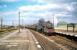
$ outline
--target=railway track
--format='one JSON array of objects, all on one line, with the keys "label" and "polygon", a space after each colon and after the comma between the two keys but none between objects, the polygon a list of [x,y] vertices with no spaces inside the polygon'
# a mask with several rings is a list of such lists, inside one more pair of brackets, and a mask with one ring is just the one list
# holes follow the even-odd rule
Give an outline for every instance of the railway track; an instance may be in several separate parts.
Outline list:
[{"label": "railway track", "polygon": [[55,41],[55,42],[60,44],[71,50],[77,50],[77,43],[71,40],[61,36],[57,35],[53,36],[49,36],[48,38],[50,38],[50,39]]},{"label": "railway track", "polygon": [[40,35],[33,32],[35,36],[39,42],[43,49],[44,50],[68,50],[68,49],[60,47],[61,46],[57,46],[58,44],[57,45],[52,41],[47,40],[49,39],[45,39],[45,37],[40,36]]},{"label": "railway track", "polygon": [[[70,40],[64,37],[58,35],[54,35],[54,36],[45,36],[45,35],[43,35],[42,33],[41,35],[39,35],[40,33],[31,30],[39,42],[43,49],[43,50],[77,50],[77,43],[73,41]],[[41,36],[42,34],[43,36]],[[47,38],[49,38],[47,39]],[[44,36],[44,37],[43,36]],[[49,40],[48,40],[49,39]]]}]

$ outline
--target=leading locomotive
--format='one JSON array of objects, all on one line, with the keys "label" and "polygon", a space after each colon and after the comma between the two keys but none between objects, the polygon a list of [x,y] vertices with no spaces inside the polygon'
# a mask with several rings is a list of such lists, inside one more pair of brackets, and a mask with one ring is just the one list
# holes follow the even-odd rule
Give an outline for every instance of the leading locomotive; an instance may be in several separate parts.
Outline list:
[{"label": "leading locomotive", "polygon": [[40,19],[37,25],[36,26],[36,31],[40,32],[46,35],[51,35],[55,33],[53,25],[50,21],[45,22],[44,19]]}]

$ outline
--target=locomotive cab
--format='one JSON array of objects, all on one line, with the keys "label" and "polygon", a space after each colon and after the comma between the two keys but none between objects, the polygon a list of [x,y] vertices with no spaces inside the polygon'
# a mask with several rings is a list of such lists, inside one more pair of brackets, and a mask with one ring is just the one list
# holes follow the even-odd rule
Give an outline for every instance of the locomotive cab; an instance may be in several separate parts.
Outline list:
[{"label": "locomotive cab", "polygon": [[54,29],[52,27],[50,28],[44,28],[44,34],[47,35],[52,35],[54,33]]},{"label": "locomotive cab", "polygon": [[54,28],[52,24],[53,23],[51,23],[48,21],[45,26],[44,29],[44,34],[47,35],[52,35],[55,31],[54,32]]}]

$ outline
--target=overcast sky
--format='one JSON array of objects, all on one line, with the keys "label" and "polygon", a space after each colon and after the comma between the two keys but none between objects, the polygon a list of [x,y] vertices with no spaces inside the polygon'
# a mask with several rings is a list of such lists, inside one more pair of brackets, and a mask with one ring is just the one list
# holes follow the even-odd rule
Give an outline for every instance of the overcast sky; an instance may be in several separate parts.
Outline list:
[{"label": "overcast sky", "polygon": [[53,17],[54,15],[54,20],[56,25],[59,21],[64,21],[70,23],[74,23],[72,22],[77,23],[77,0],[0,0],[0,17],[3,17],[4,23],[5,24],[11,24],[13,22],[15,24],[19,23],[18,22],[18,12],[20,11],[21,18],[21,22],[22,24],[22,20],[23,18],[23,23],[26,24],[30,24],[37,23],[37,22],[40,18],[44,18],[47,22],[47,20],[52,21],[53,21]]}]

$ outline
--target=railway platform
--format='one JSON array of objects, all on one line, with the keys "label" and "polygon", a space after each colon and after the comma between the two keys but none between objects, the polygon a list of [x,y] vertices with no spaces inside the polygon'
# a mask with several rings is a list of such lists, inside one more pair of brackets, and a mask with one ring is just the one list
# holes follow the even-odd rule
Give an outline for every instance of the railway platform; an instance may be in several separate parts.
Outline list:
[{"label": "railway platform", "polygon": [[64,31],[59,31],[55,30],[57,33],[67,35],[77,37],[77,32],[72,32],[68,31],[70,32]]},{"label": "railway platform", "polygon": [[20,33],[17,31],[9,34],[0,39],[0,50],[42,50],[42,49],[37,40],[31,32],[27,29],[24,29],[20,31]]}]

